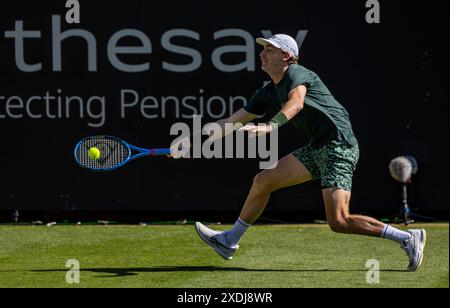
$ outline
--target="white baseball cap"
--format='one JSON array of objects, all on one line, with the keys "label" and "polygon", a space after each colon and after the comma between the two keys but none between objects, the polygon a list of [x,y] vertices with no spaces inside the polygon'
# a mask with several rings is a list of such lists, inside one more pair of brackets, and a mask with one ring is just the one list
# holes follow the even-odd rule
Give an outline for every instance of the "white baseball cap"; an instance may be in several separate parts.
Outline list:
[{"label": "white baseball cap", "polygon": [[259,44],[265,47],[265,46],[270,45],[280,49],[285,52],[286,52],[295,58],[298,58],[299,54],[299,50],[297,42],[291,37],[289,35],[283,34],[277,34],[272,37],[268,39],[262,38],[257,38],[256,41]]}]

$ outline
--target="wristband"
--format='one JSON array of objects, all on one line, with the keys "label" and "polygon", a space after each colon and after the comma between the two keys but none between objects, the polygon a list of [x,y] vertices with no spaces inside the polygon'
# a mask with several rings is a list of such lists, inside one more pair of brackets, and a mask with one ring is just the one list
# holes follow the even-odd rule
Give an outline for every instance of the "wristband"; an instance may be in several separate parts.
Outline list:
[{"label": "wristband", "polygon": [[275,127],[274,128],[280,127],[289,122],[288,117],[287,119],[286,115],[282,112],[281,111],[275,115],[268,123]]}]

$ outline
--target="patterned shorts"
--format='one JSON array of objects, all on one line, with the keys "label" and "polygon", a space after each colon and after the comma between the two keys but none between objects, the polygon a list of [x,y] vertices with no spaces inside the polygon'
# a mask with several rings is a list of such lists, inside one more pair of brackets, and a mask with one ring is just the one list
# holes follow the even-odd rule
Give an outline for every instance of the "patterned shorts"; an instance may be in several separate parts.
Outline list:
[{"label": "patterned shorts", "polygon": [[351,147],[330,143],[320,148],[316,149],[309,145],[299,149],[292,153],[310,172],[313,176],[313,180],[321,180],[322,189],[336,187],[348,191],[352,191],[352,179],[359,157],[359,149],[358,145]]}]

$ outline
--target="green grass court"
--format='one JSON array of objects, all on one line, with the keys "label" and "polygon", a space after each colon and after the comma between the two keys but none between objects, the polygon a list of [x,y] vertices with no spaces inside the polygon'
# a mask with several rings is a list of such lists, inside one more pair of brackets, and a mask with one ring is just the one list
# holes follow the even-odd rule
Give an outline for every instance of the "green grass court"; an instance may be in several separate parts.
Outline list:
[{"label": "green grass court", "polygon": [[[233,261],[224,261],[198,237],[192,225],[173,226],[55,226],[50,228],[45,226],[0,226],[0,287],[92,287],[96,288],[113,287],[186,288],[269,288],[342,287],[382,288],[395,287],[449,287],[449,224],[433,224],[429,225],[413,225],[413,229],[424,227],[429,235],[422,267],[415,273],[406,272],[407,257],[397,244],[387,240],[357,236],[351,236],[332,233],[326,225],[258,225],[251,228],[241,241],[241,247]],[[66,284],[67,259],[77,259],[80,263],[80,284]],[[366,279],[366,262],[370,259],[378,260],[381,268],[379,284],[367,284]],[[225,229],[229,226],[220,226],[216,229]]]}]

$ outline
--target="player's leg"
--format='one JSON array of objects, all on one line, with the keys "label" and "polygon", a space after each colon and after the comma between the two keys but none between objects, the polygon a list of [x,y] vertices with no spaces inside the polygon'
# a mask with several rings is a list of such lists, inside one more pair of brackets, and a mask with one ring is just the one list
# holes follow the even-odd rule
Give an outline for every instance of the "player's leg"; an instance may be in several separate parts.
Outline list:
[{"label": "player's leg", "polygon": [[[331,229],[336,232],[351,234],[357,234],[378,237],[382,235],[386,225],[377,220],[369,217],[358,215],[351,215],[349,209],[352,187],[353,174],[356,168],[359,157],[359,146],[349,147],[343,145],[329,144],[320,149],[316,150],[315,154],[321,174],[321,183],[323,190],[322,192],[326,211],[327,219]],[[400,242],[409,239],[410,235],[405,232],[396,233]]]},{"label": "player's leg", "polygon": [[406,232],[385,224],[371,217],[350,214],[349,207],[351,192],[336,188],[323,189],[323,196],[325,204],[326,214],[329,225],[332,230],[339,233],[365,235],[375,237],[381,237],[398,242],[409,257],[408,271],[415,271],[421,265],[423,258],[423,253],[426,242],[426,231],[422,229],[420,230],[409,230]]},{"label": "player's leg", "polygon": [[386,225],[373,218],[359,215],[351,215],[349,209],[350,200],[351,196],[351,192],[335,187],[333,188],[327,188],[322,190],[328,224],[333,231],[340,233],[365,235],[375,237],[380,237]]},{"label": "player's leg", "polygon": [[[224,258],[228,260],[232,259],[234,253],[239,247],[238,243],[251,224],[255,222],[265,208],[272,192],[282,188],[299,184],[312,180],[314,177],[309,170],[315,171],[311,158],[309,147],[305,147],[281,159],[275,169],[263,171],[254,178],[253,183],[239,218],[230,230],[223,232],[218,232],[210,229],[200,223],[196,223],[196,229],[200,237],[220,255]],[[300,160],[303,156],[306,164],[311,167],[307,168]]]},{"label": "player's leg", "polygon": [[240,219],[246,223],[251,225],[258,219],[264,210],[269,200],[271,193],[282,188],[288,187],[304,183],[312,180],[312,176],[309,170],[292,154],[290,154],[279,161],[279,162],[276,168],[272,170],[265,170],[257,175],[255,177],[251,188],[240,214]]},{"label": "player's leg", "polygon": [[326,212],[328,222],[332,230],[339,233],[364,235],[375,237],[381,237],[398,242],[405,251],[409,257],[408,271],[415,271],[422,264],[423,252],[426,241],[426,234],[425,230],[410,230],[406,232],[385,224],[371,217],[350,214],[349,206],[350,202],[352,185],[352,178],[359,155],[359,151],[356,147],[350,148],[331,146],[321,151],[318,164],[322,174],[322,191]]}]

